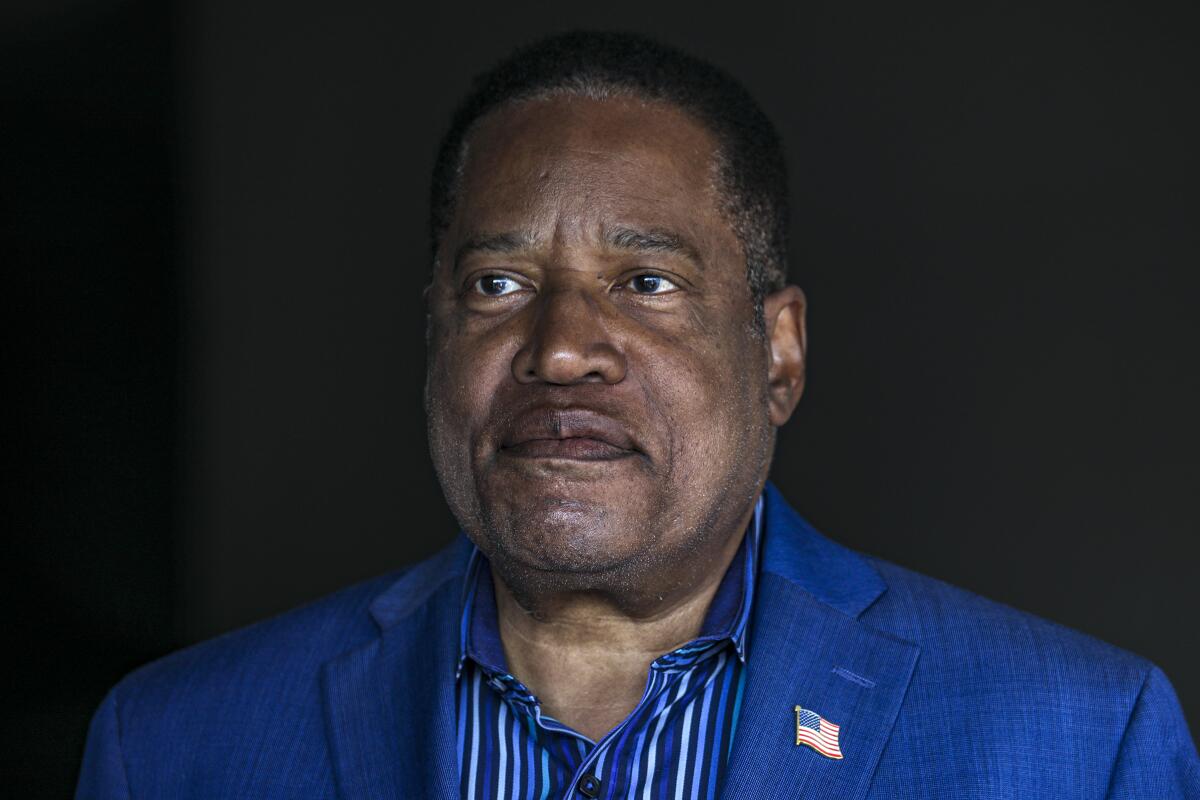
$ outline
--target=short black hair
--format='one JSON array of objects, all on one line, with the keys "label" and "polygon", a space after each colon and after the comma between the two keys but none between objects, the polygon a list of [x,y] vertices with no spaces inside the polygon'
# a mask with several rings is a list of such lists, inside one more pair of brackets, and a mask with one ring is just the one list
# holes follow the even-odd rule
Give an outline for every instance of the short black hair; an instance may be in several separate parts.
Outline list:
[{"label": "short black hair", "polygon": [[785,159],[779,137],[768,117],[742,85],[715,65],[643,36],[629,33],[576,31],[548,37],[523,47],[475,78],[470,90],[454,114],[439,147],[432,176],[430,234],[435,259],[443,235],[453,217],[464,160],[466,139],[479,119],[507,104],[565,94],[599,98],[625,95],[667,103],[687,112],[713,135],[717,148],[717,182],[723,211],[742,247],[757,320],[761,323],[762,300],[766,293],[782,288],[787,282],[788,197]]}]

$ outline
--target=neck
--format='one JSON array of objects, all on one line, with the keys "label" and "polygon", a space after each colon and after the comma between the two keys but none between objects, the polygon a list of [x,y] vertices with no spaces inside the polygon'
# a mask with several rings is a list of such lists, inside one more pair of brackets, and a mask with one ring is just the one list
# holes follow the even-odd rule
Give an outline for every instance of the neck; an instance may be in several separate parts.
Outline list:
[{"label": "neck", "polygon": [[[510,671],[533,691],[546,713],[596,742],[626,718],[641,699],[653,660],[697,637],[718,587],[742,540],[741,533],[730,537],[712,557],[692,559],[693,564],[707,564],[707,568],[655,603],[630,604],[617,598],[591,593],[560,593],[535,603],[519,602],[512,589],[493,571],[500,634]],[[743,519],[738,532],[744,532],[748,519]]]}]

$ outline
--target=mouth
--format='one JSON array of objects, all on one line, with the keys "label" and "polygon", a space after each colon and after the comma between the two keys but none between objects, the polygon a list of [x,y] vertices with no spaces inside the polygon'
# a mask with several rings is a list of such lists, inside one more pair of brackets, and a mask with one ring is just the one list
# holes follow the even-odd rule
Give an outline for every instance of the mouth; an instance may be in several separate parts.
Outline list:
[{"label": "mouth", "polygon": [[632,457],[640,454],[631,435],[620,423],[610,417],[591,410],[575,408],[562,409],[542,408],[521,415],[501,439],[499,453],[504,456],[527,459],[553,459],[579,461],[609,461]]}]

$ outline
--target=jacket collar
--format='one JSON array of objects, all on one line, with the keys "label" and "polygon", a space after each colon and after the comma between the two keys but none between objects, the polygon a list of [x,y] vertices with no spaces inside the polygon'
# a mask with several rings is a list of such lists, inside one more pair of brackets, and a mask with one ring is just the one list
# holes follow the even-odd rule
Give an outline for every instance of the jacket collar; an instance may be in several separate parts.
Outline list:
[{"label": "jacket collar", "polygon": [[[768,482],[764,490],[762,564],[750,623],[746,688],[722,797],[734,800],[819,792],[849,800],[863,798],[893,725],[917,659],[918,647],[869,628],[858,618],[886,591],[886,583],[864,558],[822,536],[792,510],[776,487]],[[327,663],[322,676],[327,723],[338,788],[342,796],[373,798],[423,797],[446,800],[458,797],[458,757],[454,688],[462,615],[462,582],[473,547],[462,535],[435,557],[412,568],[373,601],[369,611],[380,629],[380,637]],[[794,705],[803,706],[840,725],[844,759],[834,761],[794,742]]]},{"label": "jacket collar", "polygon": [[768,481],[764,493],[767,534],[764,548],[763,571],[776,575],[804,590],[815,600],[854,618],[858,617],[886,591],[886,583],[874,568],[860,555],[820,534],[790,506],[777,487]]},{"label": "jacket collar", "polygon": [[326,663],[321,676],[327,730],[337,789],[341,797],[377,800],[419,797],[434,800],[455,800],[458,796],[458,752],[454,690],[454,667],[461,578],[470,544],[461,536],[437,555],[409,570],[370,604],[369,612],[380,629],[379,637]]},{"label": "jacket collar", "polygon": [[369,606],[369,612],[378,627],[384,632],[400,623],[428,601],[447,582],[459,583],[466,570],[474,545],[460,531],[451,543],[429,559],[415,565],[375,598]]}]

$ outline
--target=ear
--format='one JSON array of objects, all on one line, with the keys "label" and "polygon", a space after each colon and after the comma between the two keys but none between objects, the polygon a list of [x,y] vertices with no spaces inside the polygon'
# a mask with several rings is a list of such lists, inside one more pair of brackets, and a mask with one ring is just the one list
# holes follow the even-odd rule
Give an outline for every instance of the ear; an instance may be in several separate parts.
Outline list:
[{"label": "ear", "polygon": [[770,422],[777,427],[782,426],[791,416],[803,392],[805,377],[807,344],[806,339],[806,298],[800,287],[789,285],[764,297],[763,309],[769,360],[768,375],[768,402]]}]

